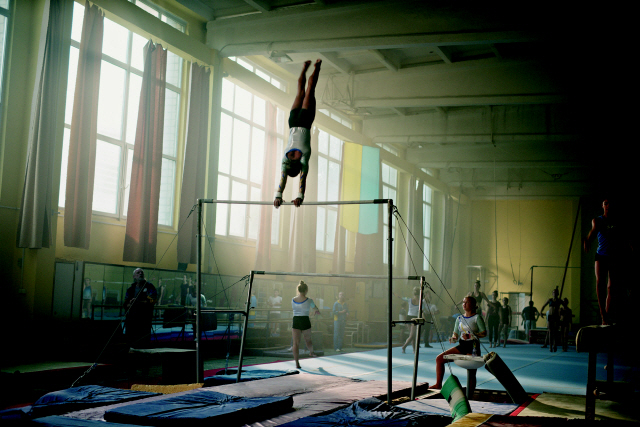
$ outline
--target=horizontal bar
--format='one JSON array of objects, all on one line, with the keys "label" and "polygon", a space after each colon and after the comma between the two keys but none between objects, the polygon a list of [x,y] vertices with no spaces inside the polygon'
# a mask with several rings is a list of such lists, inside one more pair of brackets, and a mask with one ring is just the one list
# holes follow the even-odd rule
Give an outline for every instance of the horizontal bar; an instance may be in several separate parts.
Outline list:
[{"label": "horizontal bar", "polygon": [[[387,204],[388,202],[392,202],[392,199],[376,199],[372,200],[348,201],[304,201],[301,205],[338,205],[361,204]],[[273,205],[273,201],[252,201],[230,200],[197,199],[202,203],[225,204],[261,205]],[[293,202],[285,202],[284,199],[281,205],[293,205]]]},{"label": "horizontal bar", "polygon": [[[255,275],[275,275],[298,276],[326,277],[343,278],[354,278],[377,279],[387,279],[390,277],[387,275],[373,275],[351,274],[308,273],[296,272],[283,272],[261,271],[251,271]],[[420,280],[420,276],[405,276],[401,277],[394,277],[394,279],[403,280]]]},{"label": "horizontal bar", "polygon": [[200,312],[203,313],[237,313],[242,314],[247,316],[246,311],[240,310],[217,309],[203,309],[201,308]]}]

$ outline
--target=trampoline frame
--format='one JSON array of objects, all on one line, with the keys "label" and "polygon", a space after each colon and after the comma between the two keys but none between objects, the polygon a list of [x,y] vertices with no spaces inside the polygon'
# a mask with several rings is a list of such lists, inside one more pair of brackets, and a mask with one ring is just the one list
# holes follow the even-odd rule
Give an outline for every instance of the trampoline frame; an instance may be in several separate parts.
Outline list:
[{"label": "trampoline frame", "polygon": [[[247,295],[246,310],[222,310],[206,309],[202,310],[200,298],[196,298],[196,329],[195,333],[197,382],[204,382],[204,377],[200,341],[201,337],[200,322],[200,313],[222,312],[227,313],[236,313],[244,315],[244,325],[240,347],[239,363],[237,371],[237,382],[240,382],[243,358],[244,346],[248,324],[248,314],[250,307],[250,301],[254,275],[278,275],[374,279],[388,279],[387,332],[387,403],[391,405],[392,385],[392,297],[393,265],[391,261],[393,257],[393,239],[392,234],[393,228],[389,225],[387,239],[389,243],[387,248],[388,258],[388,275],[334,274],[287,272],[276,272],[252,270],[250,274],[249,288]],[[249,201],[197,199],[197,265],[196,295],[201,295],[202,253],[202,220],[204,204],[234,204],[257,205],[274,205],[269,201]],[[348,201],[304,202],[302,206],[368,204],[387,204],[388,224],[392,224],[394,204],[392,199],[376,199],[372,200]],[[413,398],[416,383],[419,343],[420,335],[420,327],[418,323],[416,337],[412,391]],[[397,277],[406,280],[420,280],[420,291],[419,314],[422,309],[422,298],[425,278],[421,276]],[[281,204],[294,206],[293,202],[284,202]]]}]

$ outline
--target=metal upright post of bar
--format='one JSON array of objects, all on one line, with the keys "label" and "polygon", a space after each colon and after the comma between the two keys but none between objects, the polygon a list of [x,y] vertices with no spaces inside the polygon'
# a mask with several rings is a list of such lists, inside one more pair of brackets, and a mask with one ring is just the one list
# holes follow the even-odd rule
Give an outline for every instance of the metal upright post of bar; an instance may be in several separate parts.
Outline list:
[{"label": "metal upright post of bar", "polygon": [[[416,334],[414,350],[414,366],[412,382],[411,397],[412,402],[415,398],[415,391],[417,380],[417,374],[418,366],[421,328],[421,323],[418,323],[416,329]],[[420,279],[420,291],[419,298],[420,296],[418,315],[419,317],[423,317],[423,308],[424,288],[425,278],[423,275]],[[425,340],[425,345],[429,344]]]},{"label": "metal upright post of bar", "polygon": [[[387,354],[388,358],[388,403],[391,404],[392,386],[392,281],[393,239],[391,223],[392,223],[394,205],[392,199],[374,199],[370,200],[340,201],[305,201],[302,206],[380,204],[387,204],[389,224],[388,237],[388,275],[338,274],[305,273],[252,271],[251,276],[246,310],[203,310],[207,313],[217,313],[221,312],[234,313],[242,313],[245,317],[240,352],[237,381],[240,380],[243,358],[244,343],[248,326],[248,317],[253,279],[254,274],[270,274],[327,277],[362,278],[367,278],[372,280],[388,278],[388,328],[387,332],[388,350]],[[202,217],[203,203],[216,204],[272,205],[273,201],[251,201],[229,200],[197,199],[198,206],[197,247],[197,289],[198,295],[196,307],[196,322],[197,378],[198,382],[203,382],[203,365],[200,342],[200,324],[201,308],[199,296],[201,292],[202,248]],[[407,280],[418,280],[418,276],[409,276]],[[289,205],[293,206],[293,202],[283,202],[282,205]]]},{"label": "metal upright post of bar", "polygon": [[251,271],[250,276],[248,294],[246,309],[246,312],[244,320],[244,325],[242,337],[240,345],[240,349],[239,362],[237,372],[237,377],[236,381],[239,383],[241,379],[241,372],[243,364],[243,353],[248,327],[248,323],[249,315],[251,308],[251,301],[252,289],[254,277],[254,273],[255,272]]},{"label": "metal upright post of bar", "polygon": [[196,355],[197,383],[204,383],[203,362],[201,353],[200,342],[201,326],[200,322],[201,312],[200,314],[201,308],[200,298],[201,292],[201,270],[202,224],[202,210],[203,206],[202,199],[198,199],[197,216],[197,245],[196,249],[197,259],[197,274],[196,278],[197,280],[196,287],[197,285],[196,296],[196,324],[195,337]]},{"label": "metal upright post of bar", "polygon": [[392,283],[393,259],[392,257],[393,253],[392,249],[393,245],[392,223],[393,213],[393,200],[389,199],[388,202],[388,246],[387,250],[388,260],[388,304],[387,308],[388,312],[387,339],[387,395],[387,403],[391,406],[392,394],[392,343],[393,339],[392,332],[392,322],[393,294]]}]

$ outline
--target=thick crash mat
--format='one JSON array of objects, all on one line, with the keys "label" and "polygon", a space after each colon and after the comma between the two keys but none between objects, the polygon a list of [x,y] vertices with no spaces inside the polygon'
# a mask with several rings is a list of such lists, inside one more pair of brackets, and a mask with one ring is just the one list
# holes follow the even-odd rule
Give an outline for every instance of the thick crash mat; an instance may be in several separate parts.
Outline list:
[{"label": "thick crash mat", "polygon": [[291,410],[293,403],[292,396],[280,397],[256,397],[252,398],[233,396],[201,389],[197,392],[175,396],[168,395],[166,398],[141,402],[112,409],[105,412],[104,419],[109,422],[126,423],[141,425],[165,426],[204,425],[217,425],[228,426],[241,425],[270,418]]},{"label": "thick crash mat", "polygon": [[140,391],[136,391],[93,385],[86,385],[48,393],[37,400],[32,406],[28,415],[32,418],[42,417],[52,415],[57,415],[69,412],[130,401],[160,395],[159,393],[153,393]]},{"label": "thick crash mat", "polygon": [[422,426],[437,427],[449,425],[451,418],[446,416],[429,415],[422,413],[391,406],[376,398],[367,398],[354,403],[347,407],[326,415],[305,417],[282,425],[282,427],[305,427],[360,426],[373,427],[377,426],[384,427]]},{"label": "thick crash mat", "polygon": [[32,421],[29,425],[49,427],[108,427],[112,426],[121,427],[137,427],[131,424],[127,424],[111,423],[102,421],[71,418],[64,416],[57,415],[53,416],[49,416],[36,419]]},{"label": "thick crash mat", "polygon": [[515,404],[521,404],[527,401],[530,398],[521,385],[510,370],[496,352],[490,352],[484,356],[485,360],[485,367],[500,383],[505,389]]},{"label": "thick crash mat", "polygon": [[[241,370],[241,382],[251,381],[290,375],[299,374],[299,370],[259,370]],[[204,386],[207,387],[216,386],[226,384],[237,383],[237,369],[229,369],[225,371],[223,370],[213,375],[204,379]]]}]

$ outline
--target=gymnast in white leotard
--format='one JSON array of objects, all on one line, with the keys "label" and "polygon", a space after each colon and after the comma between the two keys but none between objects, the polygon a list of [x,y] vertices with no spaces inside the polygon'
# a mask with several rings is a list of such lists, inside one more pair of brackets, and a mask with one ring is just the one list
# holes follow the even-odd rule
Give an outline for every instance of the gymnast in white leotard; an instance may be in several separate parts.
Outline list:
[{"label": "gymnast in white leotard", "polygon": [[292,201],[297,208],[301,205],[304,199],[306,184],[309,168],[309,161],[311,154],[311,128],[316,112],[315,88],[317,84],[322,61],[318,59],[314,65],[314,70],[309,78],[307,87],[305,92],[306,73],[312,61],[305,61],[302,71],[298,80],[298,85],[296,97],[291,108],[288,124],[290,128],[288,143],[282,159],[281,170],[281,178],[274,199],[274,206],[278,209],[282,202],[282,194],[285,188],[288,177],[300,176],[298,196]]},{"label": "gymnast in white leotard", "polygon": [[[399,298],[408,303],[407,319],[411,319],[419,317],[420,287],[413,287],[413,298],[400,297],[394,293],[395,296]],[[410,345],[414,346],[414,344],[416,333],[416,325],[411,323],[409,336],[405,342],[402,347],[402,352],[405,353],[406,347]],[[426,308],[426,303],[423,299],[423,310],[425,306]],[[415,347],[414,350],[415,353]]]},{"label": "gymnast in white leotard", "polygon": [[320,312],[313,300],[307,297],[308,287],[304,281],[301,280],[297,288],[299,294],[292,299],[293,318],[292,333],[292,349],[294,360],[296,364],[296,368],[300,369],[299,358],[299,347],[301,335],[303,336],[311,357],[316,356],[313,350],[313,346],[311,338],[311,327],[309,316],[312,309],[315,315],[320,315]]}]

